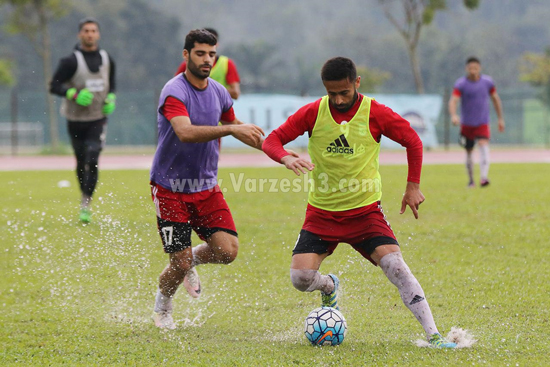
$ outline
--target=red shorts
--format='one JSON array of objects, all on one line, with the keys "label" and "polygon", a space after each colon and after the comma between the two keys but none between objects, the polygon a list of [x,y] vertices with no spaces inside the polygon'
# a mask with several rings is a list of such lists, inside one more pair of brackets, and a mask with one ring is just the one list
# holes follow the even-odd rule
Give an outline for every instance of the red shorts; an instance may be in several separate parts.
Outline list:
[{"label": "red shorts", "polygon": [[[151,182],[152,198],[156,208],[159,231],[166,251],[170,253],[179,251],[191,245],[191,229],[195,231],[201,239],[205,240],[217,231],[223,231],[237,236],[236,228],[229,208],[221,191],[218,186],[210,190],[194,193],[185,193],[175,192]],[[170,227],[170,233],[165,229]]]},{"label": "red shorts", "polygon": [[[383,212],[380,202],[376,202],[367,206],[350,210],[339,212],[326,211],[312,206],[308,204],[305,220],[300,237],[293,253],[305,253],[310,252],[331,254],[341,242],[348,243],[363,256],[372,262],[370,255],[377,246],[388,244],[398,244],[390,225]],[[312,241],[312,235],[321,241]]]},{"label": "red shorts", "polygon": [[461,135],[465,137],[466,139],[474,141],[474,140],[479,139],[490,139],[490,131],[489,124],[483,124],[485,125],[475,126],[471,126],[461,125]]}]

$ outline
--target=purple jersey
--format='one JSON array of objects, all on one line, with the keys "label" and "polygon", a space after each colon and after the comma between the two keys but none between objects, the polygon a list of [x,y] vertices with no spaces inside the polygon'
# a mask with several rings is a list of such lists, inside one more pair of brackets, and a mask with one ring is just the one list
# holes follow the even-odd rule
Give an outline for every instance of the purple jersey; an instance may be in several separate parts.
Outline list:
[{"label": "purple jersey", "polygon": [[495,90],[495,86],[491,77],[486,75],[482,75],[478,81],[469,80],[467,77],[461,77],[456,81],[453,94],[461,97],[461,121],[462,125],[475,127],[488,124],[490,120],[489,102],[490,96]]},{"label": "purple jersey", "polygon": [[222,85],[210,78],[208,80],[208,86],[202,90],[198,89],[190,84],[183,74],[179,74],[166,83],[160,95],[158,112],[158,144],[150,174],[150,179],[157,184],[174,192],[192,193],[213,189],[217,184],[218,159],[219,155],[219,143],[217,139],[203,143],[187,143],[181,142],[175,133],[170,123],[160,111],[166,100],[169,96],[180,100],[186,107],[192,124],[203,126],[218,126],[222,113],[228,111],[232,106],[233,102],[227,90]]}]

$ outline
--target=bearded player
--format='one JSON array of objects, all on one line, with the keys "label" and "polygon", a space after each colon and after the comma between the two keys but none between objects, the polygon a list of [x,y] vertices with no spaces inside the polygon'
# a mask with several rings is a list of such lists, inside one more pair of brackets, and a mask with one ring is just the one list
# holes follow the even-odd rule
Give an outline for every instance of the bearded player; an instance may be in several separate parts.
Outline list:
[{"label": "bearded player", "polygon": [[[457,344],[446,341],[439,333],[423,290],[403,259],[398,242],[383,212],[380,201],[382,195],[379,168],[380,139],[383,135],[406,147],[408,160],[408,177],[401,208],[401,215],[408,205],[417,219],[420,204],[425,200],[419,186],[422,161],[422,143],[409,123],[389,108],[357,92],[360,82],[353,60],[337,57],[327,61],[322,68],[321,77],[327,92],[326,96],[301,108],[282,125],[268,136],[263,145],[264,152],[274,160],[283,164],[298,175],[311,171],[310,175],[313,182],[309,192],[305,221],[293,251],[290,274],[292,285],[301,292],[321,291],[322,306],[338,308],[337,298],[339,279],[335,274],[322,275],[319,271],[320,265],[326,257],[332,254],[340,242],[348,243],[366,259],[379,266],[390,281],[397,287],[403,302],[421,324],[431,345],[438,348],[455,348]],[[312,162],[292,156],[282,147],[307,131],[309,138],[308,150]]]}]

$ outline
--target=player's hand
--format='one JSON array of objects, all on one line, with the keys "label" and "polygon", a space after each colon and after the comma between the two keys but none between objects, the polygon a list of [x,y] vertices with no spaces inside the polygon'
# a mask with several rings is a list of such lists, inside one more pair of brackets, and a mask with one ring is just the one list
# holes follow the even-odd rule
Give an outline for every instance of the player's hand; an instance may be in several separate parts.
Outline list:
[{"label": "player's hand", "polygon": [[261,151],[262,136],[266,136],[264,132],[259,126],[251,124],[240,124],[238,125],[232,125],[232,131],[231,135],[242,142],[252,147],[258,147]]},{"label": "player's hand", "polygon": [[102,111],[104,115],[109,115],[113,113],[116,107],[116,95],[113,93],[109,93],[106,98],[104,102],[104,107],[103,105]]},{"label": "player's hand", "polygon": [[83,89],[79,91],[78,92],[76,88],[71,88],[67,90],[66,94],[66,98],[70,100],[74,100],[78,105],[86,107],[92,104],[94,96],[92,92],[91,92],[86,88]]},{"label": "player's hand", "polygon": [[403,214],[408,206],[410,207],[416,219],[420,218],[419,217],[418,212],[420,203],[424,202],[425,198],[421,191],[420,192],[419,184],[411,182],[407,182],[407,186],[405,192],[403,196],[401,209],[400,214]]},{"label": "player's hand", "polygon": [[308,171],[312,171],[314,168],[314,164],[304,159],[291,155],[287,155],[281,159],[281,163],[284,164],[287,169],[292,170],[299,177],[301,172],[305,175]]},{"label": "player's hand", "polygon": [[498,129],[500,133],[501,131],[501,133],[505,131],[505,123],[503,118],[499,118],[501,119],[498,119]]},{"label": "player's hand", "polygon": [[453,125],[458,126],[460,125],[460,117],[457,115],[455,114],[451,116],[451,121]]}]

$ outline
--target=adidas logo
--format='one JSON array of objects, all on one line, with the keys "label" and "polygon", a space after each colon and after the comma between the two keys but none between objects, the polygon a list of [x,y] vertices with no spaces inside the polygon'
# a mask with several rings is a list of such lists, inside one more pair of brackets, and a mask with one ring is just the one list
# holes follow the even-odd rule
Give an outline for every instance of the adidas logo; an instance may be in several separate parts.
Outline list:
[{"label": "adidas logo", "polygon": [[337,153],[350,154],[354,154],[354,149],[349,147],[350,146],[347,140],[344,135],[345,134],[342,134],[333,142],[326,148],[329,153]]},{"label": "adidas logo", "polygon": [[417,295],[415,295],[415,296],[409,304],[412,305],[420,302],[424,300],[425,298],[421,296]]}]

